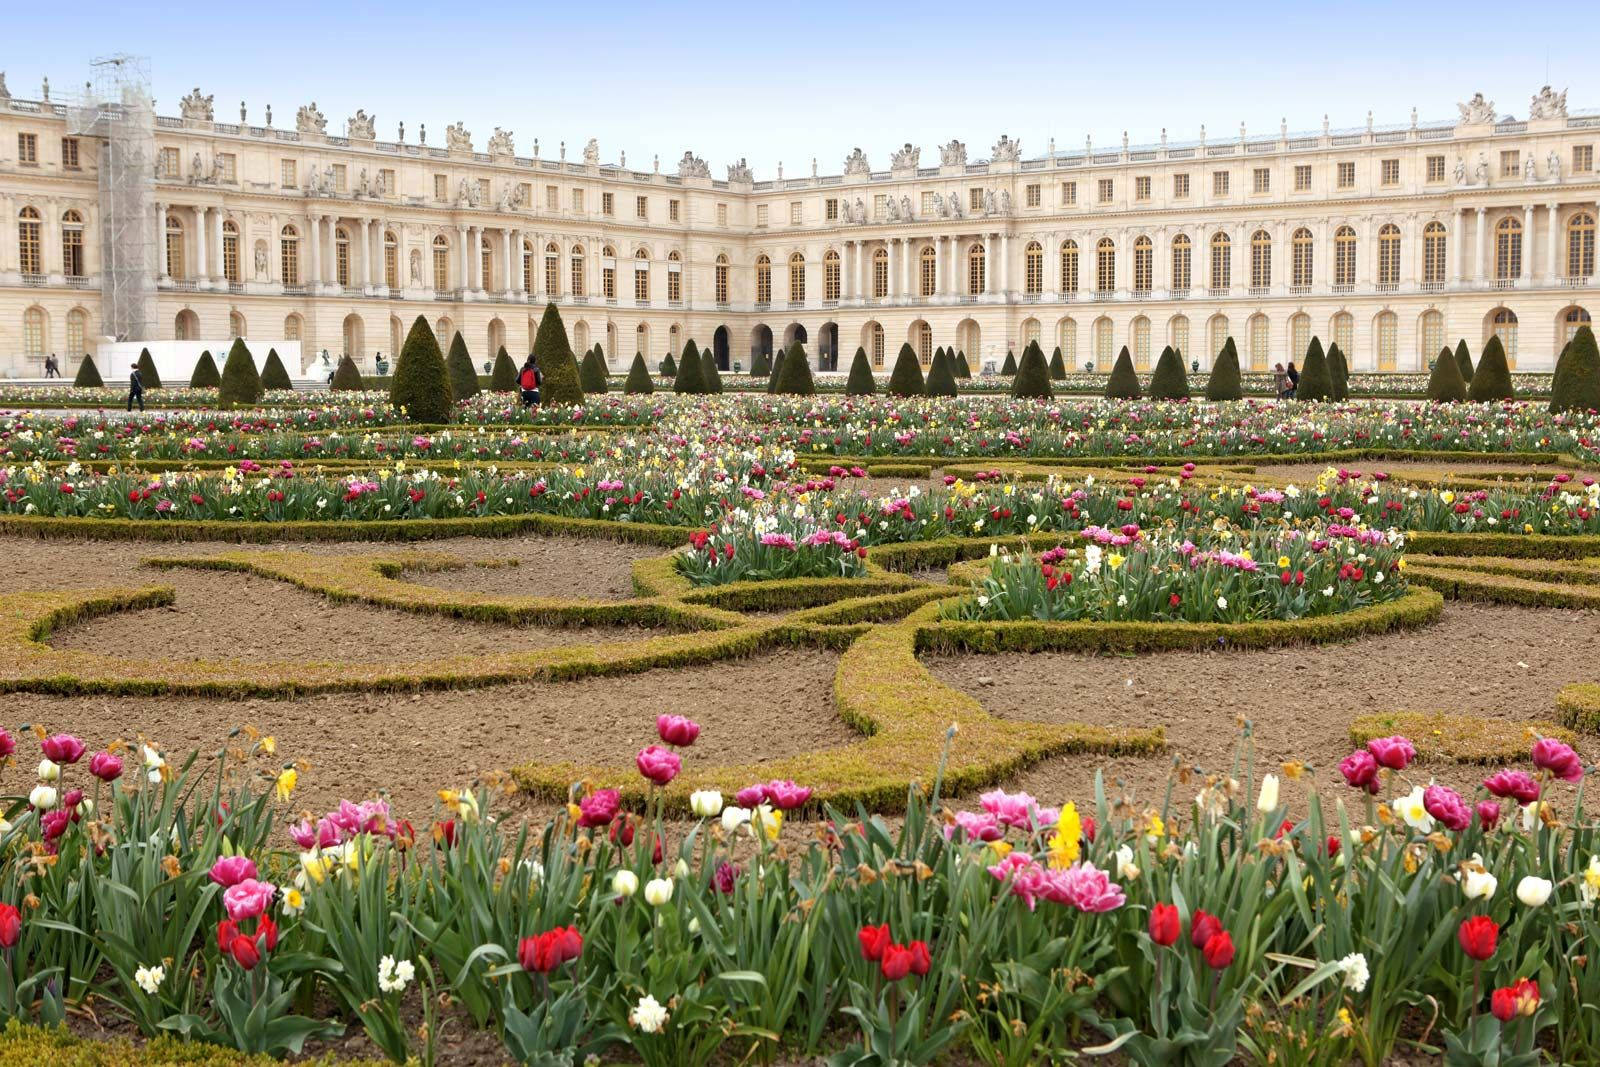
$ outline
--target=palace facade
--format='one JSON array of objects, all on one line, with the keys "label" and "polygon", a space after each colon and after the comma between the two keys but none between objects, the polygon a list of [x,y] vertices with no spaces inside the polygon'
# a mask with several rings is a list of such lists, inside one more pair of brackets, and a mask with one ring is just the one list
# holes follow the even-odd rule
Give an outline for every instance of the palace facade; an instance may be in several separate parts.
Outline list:
[{"label": "palace facade", "polygon": [[[1124,344],[1144,369],[1166,343],[1206,367],[1230,334],[1247,370],[1300,356],[1312,334],[1340,344],[1355,371],[1418,371],[1445,345],[1499,334],[1519,370],[1549,369],[1562,343],[1600,304],[1594,285],[1600,112],[1568,111],[1564,95],[1542,90],[1523,119],[1503,117],[1479,94],[1451,121],[1333,130],[1252,132],[1182,143],[1091,145],[1030,155],[1004,134],[981,159],[956,140],[928,154],[909,144],[874,162],[858,148],[838,173],[756,179],[741,161],[721,181],[691,152],[665,169],[601,162],[598,147],[519,146],[498,128],[481,151],[465,129],[379,141],[373,119],[360,111],[334,135],[313,103],[285,124],[223,121],[197,89],[174,117],[150,114],[138,175],[105,173],[110,141],[69,105],[11,97],[0,82],[0,373],[35,377],[52,351],[71,370],[101,340],[300,341],[305,360],[349,352],[365,370],[396,351],[415,316],[425,315],[445,342],[459,330],[480,363],[503,344],[516,358],[528,350],[544,303],[558,303],[577,350],[599,342],[615,371],[641,351],[653,365],[688,339],[712,346],[720,366],[748,368],[753,354],[799,338],[823,370],[845,368],[858,345],[881,367],[908,341],[926,361],[937,344],[964,349],[975,370],[1034,339],[1080,369],[1106,370]],[[127,262],[142,263],[148,277],[129,280]]]}]

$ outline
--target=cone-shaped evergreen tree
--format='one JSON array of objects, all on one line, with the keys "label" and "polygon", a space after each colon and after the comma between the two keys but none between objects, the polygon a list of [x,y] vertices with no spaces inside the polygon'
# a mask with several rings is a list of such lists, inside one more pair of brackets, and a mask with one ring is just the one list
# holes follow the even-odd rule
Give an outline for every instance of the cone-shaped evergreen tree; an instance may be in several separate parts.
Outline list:
[{"label": "cone-shaped evergreen tree", "polygon": [[756,351],[752,354],[749,375],[753,378],[770,376],[771,371],[770,358],[765,352]]},{"label": "cone-shaped evergreen tree", "polygon": [[864,347],[858,347],[852,363],[845,390],[847,395],[866,396],[874,395],[876,391],[876,382]]},{"label": "cone-shaped evergreen tree", "polygon": [[776,392],[778,379],[787,353],[781,347],[772,355],[769,370],[767,388],[769,394]]},{"label": "cone-shaped evergreen tree", "polygon": [[464,401],[476,395],[480,390],[477,374],[463,335],[457,330],[451,339],[447,361],[447,368],[450,378],[452,394],[458,402]]},{"label": "cone-shaped evergreen tree", "polygon": [[1470,384],[1475,372],[1475,368],[1471,359],[1467,343],[1464,338],[1460,338],[1454,354],[1463,382]]},{"label": "cone-shaped evergreen tree", "polygon": [[1061,348],[1058,344],[1053,350],[1049,365],[1049,376],[1054,381],[1061,381],[1066,379],[1067,373]]},{"label": "cone-shaped evergreen tree", "polygon": [[555,304],[548,302],[535,335],[534,352],[542,377],[541,390],[541,403],[546,406],[557,405],[575,406],[583,403],[583,395],[578,366],[563,321]]},{"label": "cone-shaped evergreen tree", "polygon": [[723,384],[716,364],[715,357],[711,349],[703,349],[700,355],[701,359],[702,379],[704,386],[704,392],[711,395],[720,395],[723,391]]},{"label": "cone-shaped evergreen tree", "polygon": [[1450,403],[1464,401],[1467,396],[1467,385],[1462,379],[1458,361],[1447,346],[1442,348],[1432,367],[1427,387],[1427,395],[1430,400],[1437,403]]},{"label": "cone-shaped evergreen tree", "polygon": [[518,390],[518,369],[503,344],[498,350],[491,375],[490,389],[495,392],[514,392]]},{"label": "cone-shaped evergreen tree", "polygon": [[624,393],[628,395],[647,395],[653,393],[654,383],[642,354],[636,353],[624,386]]},{"label": "cone-shaped evergreen tree", "polygon": [[781,362],[774,389],[775,393],[787,395],[815,395],[815,387],[808,357],[800,341],[793,341]]},{"label": "cone-shaped evergreen tree", "polygon": [[1336,341],[1329,345],[1327,358],[1334,389],[1333,399],[1341,402],[1349,399],[1349,371],[1347,359]]},{"label": "cone-shaped evergreen tree", "polygon": [[951,368],[949,359],[941,348],[934,355],[925,384],[926,393],[930,396],[956,396],[958,392],[956,380]]},{"label": "cone-shaped evergreen tree", "polygon": [[1503,346],[1498,335],[1492,335],[1485,346],[1468,387],[1468,400],[1475,402],[1497,402],[1514,399],[1514,389]]},{"label": "cone-shaped evergreen tree", "polygon": [[189,384],[189,388],[213,388],[220,385],[220,374],[210,351],[204,350],[198,360],[192,372]]},{"label": "cone-shaped evergreen tree", "polygon": [[886,389],[887,395],[903,397],[926,395],[926,387],[919,360],[909,343],[903,343],[899,351]]},{"label": "cone-shaped evergreen tree", "polygon": [[252,355],[242,338],[235,338],[231,346],[220,377],[219,388],[219,406],[226,408],[252,405],[260,402],[265,392],[265,386],[256,366]]},{"label": "cone-shaped evergreen tree", "polygon": [[1025,347],[1017,372],[1011,384],[1011,397],[1016,398],[1030,398],[1047,399],[1053,396],[1050,367],[1037,341],[1030,341]]},{"label": "cone-shaped evergreen tree", "polygon": [[146,390],[163,388],[160,377],[148,349],[143,347],[137,361],[137,366],[141,375],[142,386]]},{"label": "cone-shaped evergreen tree", "polygon": [[1008,350],[1006,358],[1003,365],[1001,373],[1006,376],[1014,376],[1017,372],[1017,363],[1013,352]]},{"label": "cone-shaped evergreen tree", "polygon": [[1334,383],[1327,359],[1319,338],[1313,336],[1306,351],[1300,373],[1300,379],[1295,392],[1295,399],[1306,402],[1329,401],[1333,399]]},{"label": "cone-shaped evergreen tree", "polygon": [[596,348],[591,348],[584,355],[580,365],[580,383],[585,395],[604,394],[607,390],[607,372]]},{"label": "cone-shaped evergreen tree", "polygon": [[1154,400],[1177,400],[1188,399],[1190,394],[1186,371],[1181,356],[1170,346],[1166,346],[1161,352],[1151,379],[1149,395]]},{"label": "cone-shaped evergreen tree", "polygon": [[[391,382],[390,403],[395,409],[403,409],[406,418],[416,423],[448,423],[452,417],[454,401],[448,372],[434,331],[424,316],[419,315],[415,320],[401,349]],[[232,351],[223,377],[226,388],[229,369],[234,365],[234,355]],[[235,341],[235,353],[242,346]]]},{"label": "cone-shaped evergreen tree", "polygon": [[1553,380],[1550,410],[1555,413],[1600,410],[1600,354],[1592,327],[1586,324],[1579,328],[1565,349]]},{"label": "cone-shaped evergreen tree", "polygon": [[1242,380],[1236,346],[1231,335],[1226,338],[1222,349],[1214,361],[1206,389],[1206,400],[1211,401],[1222,401],[1239,400],[1243,398]]},{"label": "cone-shaped evergreen tree", "polygon": [[266,390],[293,390],[293,385],[285,367],[274,348],[270,348],[260,373],[262,387]]},{"label": "cone-shaped evergreen tree", "polygon": [[[361,374],[353,359],[348,355],[343,355],[338,364],[330,384],[330,389],[334,391],[359,391],[363,389],[363,383]],[[504,355],[503,347],[500,354]]]},{"label": "cone-shaped evergreen tree", "polygon": [[969,380],[973,377],[971,369],[966,357],[964,351],[958,351],[956,355],[955,371],[958,378],[964,380]]},{"label": "cone-shaped evergreen tree", "polygon": [[104,388],[104,382],[93,359],[91,354],[85,354],[74,380],[74,386],[80,388]]},{"label": "cone-shaped evergreen tree", "polygon": [[678,372],[678,369],[676,361],[670,352],[661,363],[659,368],[661,376],[675,378]]},{"label": "cone-shaped evergreen tree", "polygon": [[673,384],[673,393],[682,394],[698,395],[706,392],[702,365],[698,348],[693,340],[689,339],[685,344],[680,357],[677,362],[677,371]]},{"label": "cone-shaped evergreen tree", "polygon": [[1140,384],[1128,348],[1124,345],[1119,354],[1107,382],[1105,395],[1109,398],[1126,399],[1139,399],[1141,395]]}]

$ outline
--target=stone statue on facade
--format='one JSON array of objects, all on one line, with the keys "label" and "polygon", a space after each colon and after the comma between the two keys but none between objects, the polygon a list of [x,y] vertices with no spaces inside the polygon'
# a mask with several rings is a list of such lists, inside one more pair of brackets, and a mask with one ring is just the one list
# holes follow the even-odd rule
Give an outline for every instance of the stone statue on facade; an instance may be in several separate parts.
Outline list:
[{"label": "stone statue on facade", "polygon": [[1484,185],[1488,185],[1489,171],[1486,154],[1481,151],[1475,169],[1475,184]]},{"label": "stone statue on facade", "polygon": [[905,143],[902,148],[892,154],[891,166],[895,170],[913,170],[918,168],[920,159],[920,148],[916,147],[909,143]]},{"label": "stone statue on facade", "polygon": [[993,189],[984,191],[983,198],[983,214],[986,216],[991,216],[997,213],[997,201]]},{"label": "stone statue on facade", "polygon": [[908,195],[902,195],[900,201],[901,213],[903,221],[913,221],[914,217],[912,211],[912,207],[910,199]]},{"label": "stone statue on facade", "polygon": [[266,243],[262,241],[258,241],[255,246],[254,257],[255,274],[258,279],[265,277],[268,265],[268,253]]},{"label": "stone statue on facade", "polygon": [[948,205],[942,193],[934,192],[932,198],[935,217],[948,218]]},{"label": "stone statue on facade", "polygon": [[1460,114],[1460,123],[1465,124],[1492,124],[1496,118],[1496,114],[1493,102],[1485,99],[1483,93],[1477,92],[1467,103],[1458,103],[1458,110]]},{"label": "stone statue on facade", "polygon": [[899,202],[893,196],[887,197],[886,210],[886,216],[888,221],[893,222],[901,221],[900,207]]},{"label": "stone statue on facade", "polygon": [[711,175],[709,166],[704,159],[694,155],[692,151],[686,150],[678,164],[678,174],[680,178],[698,178],[709,179]]},{"label": "stone statue on facade", "polygon": [[951,212],[951,216],[957,219],[963,218],[965,214],[965,210],[960,193],[956,191],[952,191],[949,200]]},{"label": "stone statue on facade", "polygon": [[213,95],[202,95],[198,86],[191,93],[183,97],[180,104],[182,118],[186,121],[197,121],[210,122],[214,120]]},{"label": "stone statue on facade", "polygon": [[1559,152],[1553,149],[1549,154],[1547,161],[1547,180],[1552,181],[1559,181],[1561,177],[1561,158]]},{"label": "stone statue on facade", "polygon": [[321,173],[314,167],[309,168],[306,183],[306,194],[312,196],[318,195],[321,191]]},{"label": "stone statue on facade", "polygon": [[409,263],[409,275],[413,285],[420,285],[422,277],[422,259],[420,250],[414,249],[410,252]]},{"label": "stone statue on facade", "polygon": [[370,190],[368,172],[366,168],[362,168],[359,174],[357,192],[357,197],[364,198],[370,196]]},{"label": "stone statue on facade", "polygon": [[514,156],[514,144],[512,132],[495,126],[493,133],[488,141],[487,149],[491,156],[502,157],[509,157]]},{"label": "stone statue on facade", "polygon": [[738,163],[727,165],[727,179],[730,183],[734,182],[747,183],[753,182],[753,173],[747,162],[746,158],[741,157]]},{"label": "stone statue on facade", "polygon": [[477,184],[463,177],[458,184],[458,206],[466,206],[475,207],[479,206],[479,196]]},{"label": "stone statue on facade", "polygon": [[5,75],[4,71],[0,71],[0,101],[8,101],[11,97],[5,81]]},{"label": "stone statue on facade", "polygon": [[854,203],[852,214],[852,221],[858,224],[864,224],[866,221],[866,211],[865,206],[861,198],[857,197]]},{"label": "stone statue on facade", "polygon": [[471,136],[462,122],[458,121],[448,126],[446,130],[447,140],[447,149],[451,152],[471,153],[472,149]]},{"label": "stone statue on facade", "polygon": [[599,162],[599,150],[598,143],[596,138],[590,138],[583,149],[583,159],[585,164],[589,166],[598,166]]},{"label": "stone statue on facade", "polygon": [[296,130],[302,134],[325,134],[326,120],[322,112],[318,108],[314,100],[311,104],[299,108],[296,118]]},{"label": "stone statue on facade", "polygon": [[224,176],[223,162],[220,154],[214,157],[209,181],[212,185],[222,183]]},{"label": "stone statue on facade", "polygon": [[375,191],[375,195],[381,198],[386,195],[388,191],[386,178],[384,173],[381,169],[374,186]]},{"label": "stone statue on facade", "polygon": [[1536,180],[1536,169],[1533,156],[1530,151],[1526,156],[1524,166],[1524,180],[1527,182],[1532,182]]},{"label": "stone statue on facade", "polygon": [[846,175],[870,174],[870,167],[866,155],[860,147],[856,147],[846,158],[844,162],[844,171]]},{"label": "stone statue on facade", "polygon": [[323,192],[327,195],[333,195],[339,191],[335,183],[333,165],[329,164],[323,171],[322,180],[322,186]]},{"label": "stone statue on facade", "polygon": [[1531,98],[1529,114],[1529,120],[1566,118],[1568,114],[1567,107],[1567,89],[1558,94],[1552,91],[1551,86],[1545,85],[1539,93]]},{"label": "stone statue on facade", "polygon": [[202,180],[204,174],[202,160],[198,152],[192,156],[190,178],[191,184],[198,183]]},{"label": "stone statue on facade", "polygon": [[1456,186],[1464,186],[1467,182],[1466,166],[1463,159],[1458,156],[1454,170],[1454,177]]},{"label": "stone statue on facade", "polygon": [[947,144],[940,147],[941,165],[947,167],[953,167],[964,166],[967,161],[967,155],[966,146],[958,140],[952,140]]},{"label": "stone statue on facade", "polygon": [[999,195],[999,212],[1003,215],[1009,216],[1012,212],[1012,200],[1009,191],[1002,189]]},{"label": "stone statue on facade", "polygon": [[994,145],[991,158],[992,162],[1001,163],[1016,163],[1020,157],[1020,141],[1011,139],[1003,133],[998,142]]},{"label": "stone statue on facade", "polygon": [[375,115],[370,116],[362,109],[358,109],[355,115],[347,120],[347,137],[352,140],[365,140],[369,141],[375,139]]}]

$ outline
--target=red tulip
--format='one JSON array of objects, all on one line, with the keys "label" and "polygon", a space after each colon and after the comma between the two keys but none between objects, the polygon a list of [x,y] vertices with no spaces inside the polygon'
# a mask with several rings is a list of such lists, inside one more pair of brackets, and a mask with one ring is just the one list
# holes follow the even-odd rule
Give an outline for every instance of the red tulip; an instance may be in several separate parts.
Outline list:
[{"label": "red tulip", "polygon": [[122,775],[124,766],[121,758],[109,752],[98,752],[91,759],[89,765],[90,773],[105,782],[114,781]]},{"label": "red tulip", "polygon": [[0,902],[0,946],[8,949],[14,947],[19,940],[21,927],[21,918],[19,910],[10,903]]},{"label": "red tulip", "polygon": [[1458,940],[1464,952],[1471,958],[1480,962],[1490,959],[1495,953],[1497,945],[1498,925],[1488,916],[1473,916],[1463,921],[1458,930]]},{"label": "red tulip", "polygon": [[0,760],[12,755],[16,749],[15,741],[11,734],[3,728],[0,728]]},{"label": "red tulip", "polygon": [[46,737],[41,743],[42,754],[57,764],[74,764],[81,758],[87,748],[82,741],[70,734],[58,734]]},{"label": "red tulip", "polygon": [[1557,778],[1570,782],[1580,781],[1584,774],[1582,761],[1571,747],[1565,743],[1554,738],[1541,738],[1533,744],[1531,752],[1532,762],[1541,769],[1549,771]]},{"label": "red tulip", "polygon": [[1367,748],[1379,765],[1394,770],[1404,770],[1416,756],[1414,745],[1404,736],[1396,735],[1388,738],[1374,738],[1367,743]]},{"label": "red tulip", "polygon": [[598,789],[578,800],[579,813],[578,826],[583,828],[603,826],[609,823],[616,817],[620,802],[620,792],[615,789]]},{"label": "red tulip", "polygon": [[229,951],[238,965],[246,971],[252,970],[260,963],[261,955],[256,942],[253,938],[241,934],[234,937],[229,947]]},{"label": "red tulip", "polygon": [[1491,997],[1491,1011],[1502,1023],[1509,1022],[1517,1016],[1530,1016],[1536,1013],[1540,1003],[1540,994],[1538,985],[1529,979],[1523,977],[1512,985],[1494,990]]},{"label": "red tulip", "polygon": [[238,934],[237,925],[231,920],[225,920],[219,922],[217,929],[217,939],[220,952],[227,953],[233,940]]},{"label": "red tulip", "polygon": [[931,955],[925,942],[918,940],[912,942],[908,947],[911,958],[910,968],[911,973],[919,977],[926,975],[931,968]]},{"label": "red tulip", "polygon": [[1222,930],[1221,922],[1215,917],[1202,910],[1195,910],[1191,920],[1191,941],[1195,948],[1203,948],[1210,937]]},{"label": "red tulip", "polygon": [[1209,937],[1202,950],[1206,963],[1215,970],[1222,970],[1229,966],[1235,957],[1235,949],[1230,934],[1224,929]]},{"label": "red tulip", "polygon": [[890,942],[889,925],[885,923],[877,927],[864,926],[857,932],[861,955],[864,960],[875,962],[879,961]]},{"label": "red tulip", "polygon": [[1181,935],[1181,918],[1175,904],[1155,903],[1152,908],[1149,918],[1149,935],[1156,944],[1163,946],[1172,946]]},{"label": "red tulip", "polygon": [[546,969],[540,966],[545,961],[540,952],[538,937],[531,936],[520,938],[518,945],[518,962],[523,969],[528,972],[542,972]]},{"label": "red tulip", "polygon": [[279,931],[277,925],[270,915],[263,914],[258,920],[257,939],[263,943],[268,951],[275,951],[277,947]]},{"label": "red tulip", "polygon": [[562,962],[566,962],[577,959],[581,954],[583,942],[583,937],[574,925],[570,925],[564,928],[557,928],[552,931],[556,936]]},{"label": "red tulip", "polygon": [[904,978],[910,972],[912,964],[912,953],[906,946],[896,943],[884,947],[880,967],[883,978],[891,983]]},{"label": "red tulip", "polygon": [[657,718],[658,734],[663,742],[679,747],[688,747],[694,743],[700,732],[699,725],[685,717],[677,715],[663,714]]}]

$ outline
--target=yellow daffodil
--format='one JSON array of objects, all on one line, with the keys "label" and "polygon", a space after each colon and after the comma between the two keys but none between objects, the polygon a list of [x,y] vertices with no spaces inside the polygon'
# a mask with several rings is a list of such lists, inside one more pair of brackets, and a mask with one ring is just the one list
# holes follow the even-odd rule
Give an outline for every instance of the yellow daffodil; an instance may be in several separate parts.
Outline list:
[{"label": "yellow daffodil", "polygon": [[1077,861],[1080,855],[1082,830],[1081,820],[1074,804],[1069,802],[1062,808],[1056,825],[1056,829],[1049,841],[1050,859],[1050,866],[1054,868],[1067,868]]},{"label": "yellow daffodil", "polygon": [[294,767],[283,769],[277,777],[275,784],[276,796],[279,802],[286,802],[290,799],[297,784],[298,772]]}]

